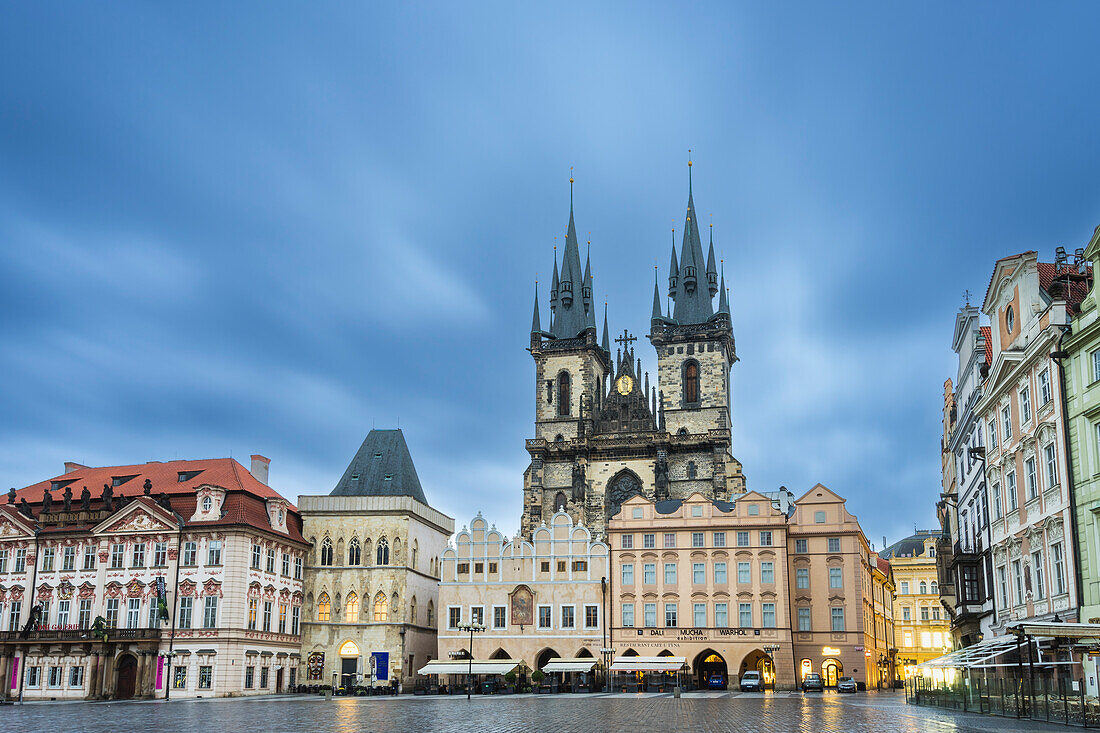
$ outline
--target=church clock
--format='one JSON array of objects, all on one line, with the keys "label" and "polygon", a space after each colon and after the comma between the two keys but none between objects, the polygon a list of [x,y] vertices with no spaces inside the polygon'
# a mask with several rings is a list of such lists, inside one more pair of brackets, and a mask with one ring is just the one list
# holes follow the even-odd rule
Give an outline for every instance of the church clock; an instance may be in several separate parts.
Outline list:
[{"label": "church clock", "polygon": [[628,375],[624,374],[619,377],[616,382],[616,389],[620,395],[628,395],[632,391],[633,385],[633,379]]}]

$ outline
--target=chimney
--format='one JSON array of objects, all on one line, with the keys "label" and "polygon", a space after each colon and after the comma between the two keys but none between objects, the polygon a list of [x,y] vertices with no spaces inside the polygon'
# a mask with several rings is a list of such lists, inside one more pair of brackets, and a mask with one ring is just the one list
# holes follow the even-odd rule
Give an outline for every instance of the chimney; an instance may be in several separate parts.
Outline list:
[{"label": "chimney", "polygon": [[263,484],[267,485],[270,461],[270,459],[258,454],[251,455],[251,465],[250,472],[252,476]]},{"label": "chimney", "polygon": [[67,474],[82,468],[88,468],[81,464],[71,461],[66,461],[64,464],[64,474]]}]

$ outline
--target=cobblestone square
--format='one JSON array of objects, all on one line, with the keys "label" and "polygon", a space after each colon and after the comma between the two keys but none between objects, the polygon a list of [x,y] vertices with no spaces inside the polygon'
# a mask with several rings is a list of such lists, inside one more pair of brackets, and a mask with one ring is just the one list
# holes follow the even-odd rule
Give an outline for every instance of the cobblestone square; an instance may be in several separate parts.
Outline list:
[{"label": "cobblestone square", "polygon": [[771,731],[902,733],[961,731],[1044,731],[1067,730],[1060,726],[908,706],[900,693],[872,693],[849,696],[785,694],[693,693],[676,700],[670,695],[536,695],[477,697],[469,701],[462,697],[339,698],[295,697],[108,703],[31,704],[0,709],[0,733],[29,733],[33,731],[100,733],[135,730],[178,731],[233,731],[241,733],[277,733],[299,731],[326,733],[432,731],[588,731],[636,733],[644,730],[713,733],[732,730]]}]

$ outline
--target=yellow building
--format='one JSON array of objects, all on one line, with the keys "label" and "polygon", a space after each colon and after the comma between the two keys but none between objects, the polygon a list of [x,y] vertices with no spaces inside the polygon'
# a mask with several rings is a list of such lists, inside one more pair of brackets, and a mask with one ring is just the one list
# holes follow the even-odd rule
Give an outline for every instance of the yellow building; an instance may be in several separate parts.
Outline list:
[{"label": "yellow building", "polygon": [[914,534],[893,544],[882,553],[882,557],[888,560],[892,569],[896,586],[894,606],[895,639],[898,664],[904,668],[903,673],[907,677],[916,665],[944,654],[952,648],[950,620],[940,602],[936,558],[936,540],[940,533],[936,530],[919,530]]}]

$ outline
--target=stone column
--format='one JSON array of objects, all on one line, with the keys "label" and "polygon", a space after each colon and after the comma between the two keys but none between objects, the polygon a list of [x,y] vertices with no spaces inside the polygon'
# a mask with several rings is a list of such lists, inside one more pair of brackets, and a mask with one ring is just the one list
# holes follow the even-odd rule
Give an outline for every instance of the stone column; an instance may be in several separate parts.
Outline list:
[{"label": "stone column", "polygon": [[86,699],[94,699],[97,694],[97,689],[100,678],[100,667],[102,660],[102,654],[98,652],[90,654],[90,662],[86,687]]},{"label": "stone column", "polygon": [[11,673],[12,653],[10,649],[5,649],[0,656],[0,700],[7,700],[10,695],[10,681]]}]

